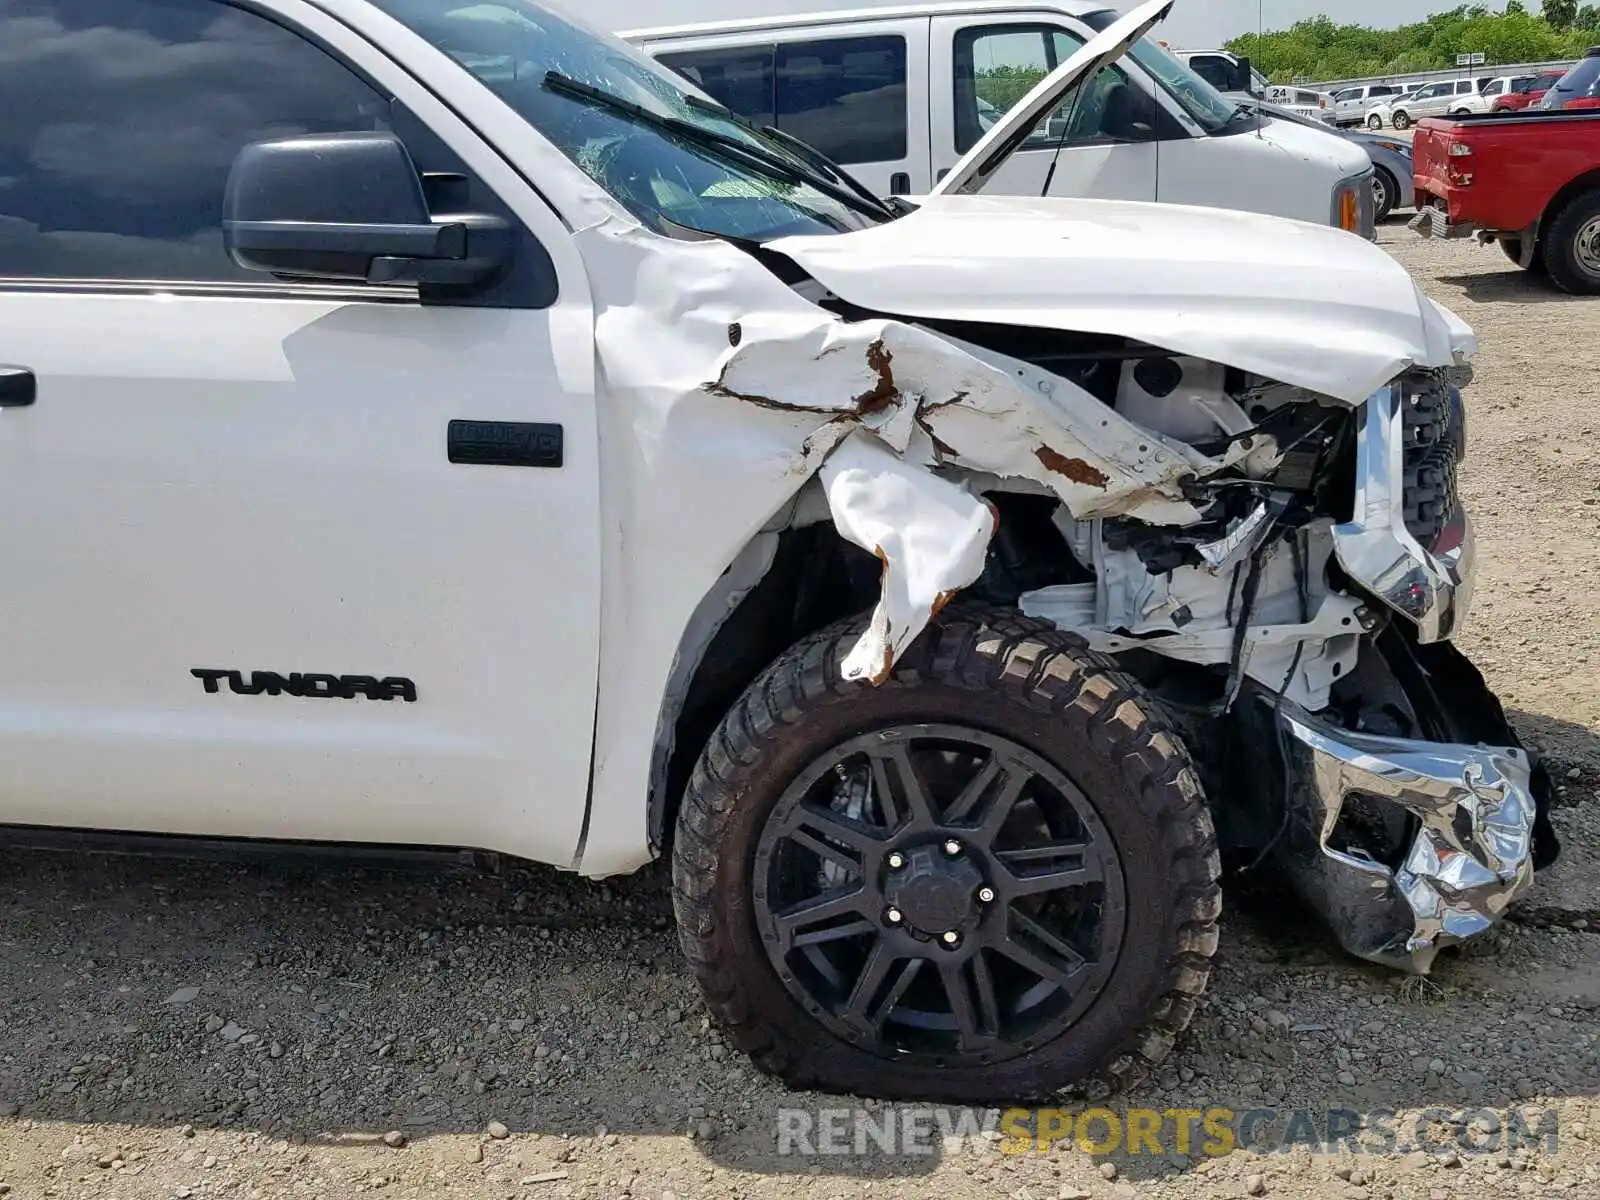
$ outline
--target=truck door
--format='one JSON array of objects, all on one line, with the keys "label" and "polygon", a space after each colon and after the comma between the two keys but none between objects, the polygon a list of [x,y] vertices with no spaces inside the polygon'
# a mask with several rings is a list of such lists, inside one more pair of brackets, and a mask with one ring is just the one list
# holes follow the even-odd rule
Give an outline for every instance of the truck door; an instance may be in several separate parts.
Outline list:
[{"label": "truck door", "polygon": [[924,17],[887,21],[868,21],[824,29],[763,31],[759,43],[722,36],[645,47],[659,60],[741,115],[776,127],[818,149],[879,195],[921,193],[932,185],[928,160],[927,63],[928,20]]},{"label": "truck door", "polygon": [[[1001,195],[1035,195],[1048,194],[1092,198],[1150,201],[1156,200],[1158,106],[1142,85],[1113,64],[1078,85],[985,185],[986,193]],[[936,178],[958,160],[1008,108],[1084,44],[1089,33],[1028,17],[990,16],[937,17],[932,21],[930,64]]]},{"label": "truck door", "polygon": [[[591,308],[581,262],[531,188],[427,91],[342,25],[298,0],[234,7],[216,0],[17,0],[0,10],[0,178],[0,361],[33,382],[0,411],[0,551],[6,574],[0,642],[0,822],[221,836],[480,846],[570,864],[584,820],[595,704],[599,601],[598,488]],[[514,231],[509,271],[492,289],[447,297],[400,284],[306,284],[240,268],[222,248],[223,188],[238,150],[261,138],[364,130],[394,132],[414,162],[432,212],[493,212]]]}]

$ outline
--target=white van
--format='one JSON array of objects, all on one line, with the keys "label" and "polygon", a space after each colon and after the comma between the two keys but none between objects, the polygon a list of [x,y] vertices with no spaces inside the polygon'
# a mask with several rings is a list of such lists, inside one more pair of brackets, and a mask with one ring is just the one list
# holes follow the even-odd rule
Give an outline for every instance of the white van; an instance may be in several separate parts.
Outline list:
[{"label": "white van", "polygon": [[[807,141],[881,195],[927,194],[1014,104],[1117,19],[1118,13],[1095,0],[1060,0],[1046,4],[966,1],[634,30],[623,34],[736,113]],[[1160,201],[1259,212],[1343,227],[1372,237],[1371,164],[1362,149],[1330,134],[1260,115],[1230,100],[1143,35],[1068,88],[981,186],[988,193]]]}]

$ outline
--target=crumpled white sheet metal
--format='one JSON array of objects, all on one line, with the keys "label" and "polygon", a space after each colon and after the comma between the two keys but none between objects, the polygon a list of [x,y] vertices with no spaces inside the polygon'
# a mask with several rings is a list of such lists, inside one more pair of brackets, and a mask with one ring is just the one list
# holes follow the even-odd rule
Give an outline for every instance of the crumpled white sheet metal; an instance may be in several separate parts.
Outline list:
[{"label": "crumpled white sheet metal", "polygon": [[[721,242],[675,242],[615,223],[580,232],[586,258],[602,282],[596,328],[606,395],[627,409],[626,425],[602,426],[602,456],[633,450],[614,475],[635,489],[624,525],[657,554],[693,538],[689,561],[714,552],[726,566],[755,529],[825,463],[839,459],[825,477],[832,514],[840,533],[885,561],[885,590],[871,628],[848,661],[851,673],[879,682],[945,597],[977,578],[995,521],[986,504],[937,471],[948,467],[1044,485],[1080,517],[1131,514],[1180,525],[1200,518],[1180,482],[1224,465],[1150,435],[1066,379],[1031,370],[1019,376],[930,331],[892,320],[845,321],[800,297],[745,254]],[[663,490],[690,504],[662,503]]]},{"label": "crumpled white sheet metal", "polygon": [[881,592],[867,632],[841,665],[844,678],[882,682],[896,659],[956,592],[982,575],[988,543],[999,517],[987,502],[961,487],[901,458],[875,437],[857,436],[843,443],[822,467],[822,480],[838,532],[849,541],[876,554],[883,563]]},{"label": "crumpled white sheet metal", "polygon": [[927,622],[939,601],[975,579],[994,528],[993,515],[959,476],[1010,479],[1020,488],[1048,490],[1080,518],[1127,514],[1176,525],[1199,519],[1180,482],[1224,465],[1152,435],[1065,379],[988,354],[982,358],[934,332],[895,320],[846,321],[805,299],[745,253],[722,241],[684,241],[657,236],[624,219],[608,218],[574,231],[593,287],[605,552],[599,725],[596,730],[595,801],[580,869],[596,876],[635,867],[634,809],[669,732],[671,696],[685,687],[700,646],[680,648],[702,602],[737,556],[825,466],[830,513],[842,534],[885,561],[885,586],[872,626],[849,657],[849,670],[877,681]]}]

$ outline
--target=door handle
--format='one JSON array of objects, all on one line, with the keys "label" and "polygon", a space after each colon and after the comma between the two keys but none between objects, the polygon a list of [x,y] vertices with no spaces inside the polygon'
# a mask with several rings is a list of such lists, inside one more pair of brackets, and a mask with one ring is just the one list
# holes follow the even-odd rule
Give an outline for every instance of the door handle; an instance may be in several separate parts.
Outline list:
[{"label": "door handle", "polygon": [[897,172],[891,175],[889,183],[889,188],[891,196],[902,196],[909,195],[911,189],[909,172]]},{"label": "door handle", "polygon": [[19,366],[0,365],[0,407],[22,407],[31,406],[35,401],[37,393],[37,383],[35,375],[31,369]]}]

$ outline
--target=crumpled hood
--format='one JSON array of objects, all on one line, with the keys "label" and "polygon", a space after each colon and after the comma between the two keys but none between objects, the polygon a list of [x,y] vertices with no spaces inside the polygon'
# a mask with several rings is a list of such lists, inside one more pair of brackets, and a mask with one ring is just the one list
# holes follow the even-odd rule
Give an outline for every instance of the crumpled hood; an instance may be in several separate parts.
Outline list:
[{"label": "crumpled hood", "polygon": [[1234,211],[1160,204],[1049,198],[942,196],[921,201],[917,211],[890,223],[843,235],[785,238],[766,247],[791,259],[831,292],[855,305],[895,317],[966,320],[1124,336],[1178,353],[1212,360],[1356,404],[1410,366],[1443,367],[1461,364],[1477,350],[1475,336],[1459,318],[1423,295],[1403,268],[1376,245],[1331,227]]}]

